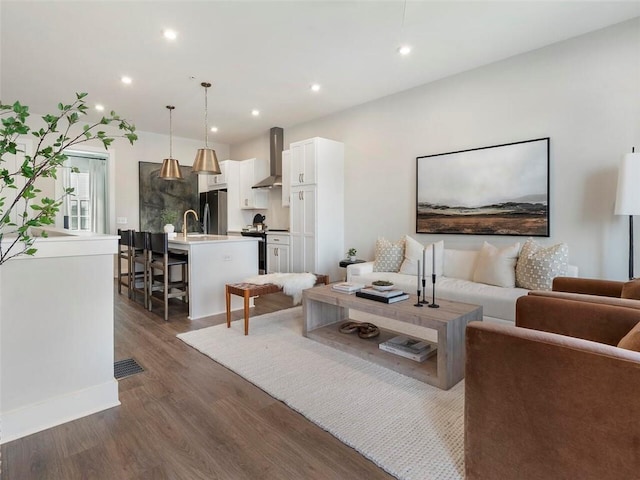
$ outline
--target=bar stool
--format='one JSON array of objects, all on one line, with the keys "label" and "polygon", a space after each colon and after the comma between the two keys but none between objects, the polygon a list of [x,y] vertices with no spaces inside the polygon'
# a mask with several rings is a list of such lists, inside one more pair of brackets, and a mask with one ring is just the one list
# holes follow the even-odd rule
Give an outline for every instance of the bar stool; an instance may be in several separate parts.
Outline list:
[{"label": "bar stool", "polygon": [[[132,276],[133,254],[134,250],[133,243],[133,230],[124,230],[118,229],[119,241],[117,264],[118,286],[118,293],[122,295],[122,288],[123,286],[127,288],[128,297],[131,298],[132,294],[131,290],[132,286]],[[123,269],[123,261],[125,264],[127,268]]]},{"label": "bar stool", "polygon": [[[168,302],[170,298],[182,298],[184,303],[188,301],[188,258],[185,254],[179,256],[170,254],[168,243],[168,235],[165,233],[150,233],[150,254],[149,269],[148,308],[151,312],[153,300],[162,300],[164,303],[164,319],[168,321]],[[181,280],[170,280],[170,267],[181,266],[182,274]],[[157,297],[152,294],[155,292],[161,292],[163,297]],[[156,274],[158,270],[162,273]]]},{"label": "bar stool", "polygon": [[131,292],[134,299],[137,293],[142,293],[144,307],[148,308],[148,289],[150,246],[150,232],[133,232],[133,244],[134,250],[132,260],[132,285]]}]

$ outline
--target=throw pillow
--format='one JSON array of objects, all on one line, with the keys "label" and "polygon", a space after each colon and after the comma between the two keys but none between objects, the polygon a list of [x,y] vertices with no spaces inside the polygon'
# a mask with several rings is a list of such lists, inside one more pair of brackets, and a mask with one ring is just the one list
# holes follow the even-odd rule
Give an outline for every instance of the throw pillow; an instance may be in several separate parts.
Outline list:
[{"label": "throw pillow", "polygon": [[566,276],[568,271],[568,246],[563,243],[544,248],[532,239],[528,239],[523,246],[516,267],[516,285],[519,287],[534,290],[551,290],[553,279],[558,276]]},{"label": "throw pillow", "polygon": [[435,244],[436,264],[435,273],[440,277],[443,273],[444,242],[440,241],[427,245],[423,245],[408,235],[405,238],[405,248],[404,259],[400,268],[400,273],[411,275],[417,275],[417,261],[420,260],[421,264],[421,273],[422,271],[422,261],[426,261],[424,272],[430,276],[433,272],[432,268],[433,254],[432,249]]},{"label": "throw pillow", "polygon": [[374,264],[373,269],[374,272],[398,272],[404,259],[404,248],[405,240],[404,238],[393,243],[384,238],[378,238],[376,243]]},{"label": "throw pillow", "polygon": [[478,250],[460,250],[448,249],[445,252],[444,267],[443,275],[450,278],[455,278],[464,280],[473,281],[473,277],[475,269],[478,254]]},{"label": "throw pillow", "polygon": [[627,333],[620,341],[617,345],[618,347],[626,349],[640,352],[640,322]]},{"label": "throw pillow", "polygon": [[476,265],[473,277],[474,282],[509,288],[515,287],[515,268],[520,248],[520,243],[505,247],[499,248],[485,241],[477,256]]},{"label": "throw pillow", "polygon": [[633,299],[640,300],[640,279],[636,279],[624,283],[621,294],[621,298],[629,299]]}]

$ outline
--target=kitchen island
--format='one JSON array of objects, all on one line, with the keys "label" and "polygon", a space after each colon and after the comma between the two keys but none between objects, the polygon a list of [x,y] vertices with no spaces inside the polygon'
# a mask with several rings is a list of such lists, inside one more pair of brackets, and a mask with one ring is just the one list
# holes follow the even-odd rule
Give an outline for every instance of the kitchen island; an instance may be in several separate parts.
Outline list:
[{"label": "kitchen island", "polygon": [[[189,298],[189,316],[192,320],[225,312],[225,284],[240,282],[247,278],[258,274],[258,239],[250,237],[193,234],[189,234],[186,239],[179,233],[174,237],[169,239],[169,249],[188,252]],[[234,299],[230,308],[235,309],[243,308],[242,299]]]}]

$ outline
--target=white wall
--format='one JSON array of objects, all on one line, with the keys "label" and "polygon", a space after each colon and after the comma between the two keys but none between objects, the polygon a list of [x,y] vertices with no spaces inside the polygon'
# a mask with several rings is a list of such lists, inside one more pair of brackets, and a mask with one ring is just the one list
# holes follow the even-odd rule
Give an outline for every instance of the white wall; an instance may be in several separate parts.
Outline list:
[{"label": "white wall", "polygon": [[[567,242],[570,249],[570,262],[579,266],[581,276],[626,279],[628,270],[628,218],[613,216],[618,163],[622,154],[640,145],[640,18],[371,102],[322,119],[298,126],[279,125],[285,128],[285,148],[293,141],[319,136],[345,142],[345,246],[358,248],[359,256],[372,259],[375,240],[379,235],[395,239],[409,233],[423,242],[442,239],[449,248],[470,248],[486,240],[499,245],[526,240],[519,237],[415,234],[415,183],[416,157],[550,136],[551,140],[551,238],[538,238],[541,243]],[[230,147],[233,159],[268,155],[268,138],[261,138]],[[271,217],[286,219],[287,209],[274,208]],[[636,264],[636,272],[640,272],[640,259]]]},{"label": "white wall", "polygon": [[[117,225],[118,228],[139,230],[138,171],[138,161],[161,163],[169,154],[169,136],[143,132],[138,132],[139,139],[132,146],[125,140],[119,139],[112,144],[112,150],[115,154],[115,176],[116,180],[115,191],[115,217],[127,217],[127,225]],[[203,147],[203,141],[173,137],[173,157],[179,160],[181,166],[189,166],[193,164],[197,150]],[[210,147],[215,149],[218,159],[222,160],[229,157],[229,145],[209,142]],[[135,123],[135,118],[129,120]]]}]

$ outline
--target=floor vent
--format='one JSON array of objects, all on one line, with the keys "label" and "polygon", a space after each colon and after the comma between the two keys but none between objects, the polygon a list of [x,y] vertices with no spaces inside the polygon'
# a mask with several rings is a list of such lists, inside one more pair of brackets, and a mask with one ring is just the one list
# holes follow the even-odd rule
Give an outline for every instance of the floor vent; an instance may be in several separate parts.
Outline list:
[{"label": "floor vent", "polygon": [[121,360],[114,363],[114,375],[116,379],[120,379],[145,371],[134,359],[130,358],[130,359]]}]

